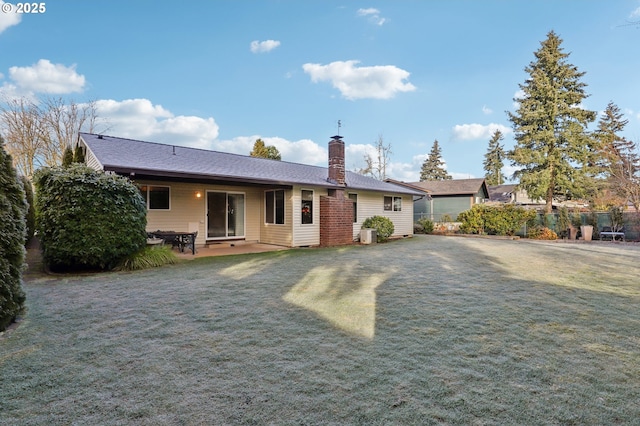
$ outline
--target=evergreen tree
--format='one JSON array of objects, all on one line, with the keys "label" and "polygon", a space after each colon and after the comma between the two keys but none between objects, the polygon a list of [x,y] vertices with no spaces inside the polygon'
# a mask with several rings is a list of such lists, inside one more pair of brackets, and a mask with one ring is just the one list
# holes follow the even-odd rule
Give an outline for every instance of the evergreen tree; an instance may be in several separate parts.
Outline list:
[{"label": "evergreen tree", "polygon": [[73,156],[73,162],[78,163],[85,163],[85,157],[83,148],[78,144],[76,144],[76,145]]},{"label": "evergreen tree", "polygon": [[564,53],[561,47],[562,41],[552,30],[541,44],[540,49],[534,53],[535,59],[524,69],[530,76],[519,86],[523,93],[522,97],[514,99],[518,104],[516,112],[508,114],[513,126],[516,145],[507,155],[514,166],[521,168],[513,174],[519,181],[519,185],[526,190],[531,198],[542,198],[546,201],[545,212],[550,214],[554,197],[563,198],[575,198],[584,196],[592,189],[594,181],[592,175],[596,152],[596,142],[587,132],[586,126],[595,120],[595,112],[583,109],[580,105],[588,95],[584,92],[586,85],[579,80],[585,74],[567,62],[568,53]]},{"label": "evergreen tree", "polygon": [[2,137],[0,137],[0,268],[0,331],[4,330],[23,311],[25,295],[21,287],[22,273],[25,256],[26,222],[25,218],[27,207],[24,190],[13,166],[11,156],[6,153]]},{"label": "evergreen tree", "polygon": [[502,134],[499,130],[495,130],[494,134],[489,142],[489,144],[484,163],[485,177],[487,185],[502,185],[506,179],[502,171],[504,164],[505,155],[504,148],[500,143],[503,138]]},{"label": "evergreen tree", "polygon": [[637,144],[620,135],[628,123],[621,111],[613,102],[610,101],[598,123],[598,128],[595,133],[596,137],[600,144],[601,160],[600,166],[606,177],[609,188],[615,193],[626,201],[630,201],[635,206],[637,211],[640,211],[640,158]]},{"label": "evergreen tree", "polygon": [[253,149],[250,153],[250,156],[255,157],[271,159],[276,160],[281,160],[281,155],[275,146],[269,145],[270,146],[265,145],[264,141],[259,138],[254,143]]},{"label": "evergreen tree", "polygon": [[64,151],[62,159],[62,165],[63,167],[67,167],[71,165],[74,161],[74,156],[73,151],[71,147],[67,146]]},{"label": "evergreen tree", "polygon": [[449,180],[453,178],[446,172],[445,163],[441,157],[441,150],[438,141],[435,140],[428,157],[424,160],[421,170],[420,181]]}]

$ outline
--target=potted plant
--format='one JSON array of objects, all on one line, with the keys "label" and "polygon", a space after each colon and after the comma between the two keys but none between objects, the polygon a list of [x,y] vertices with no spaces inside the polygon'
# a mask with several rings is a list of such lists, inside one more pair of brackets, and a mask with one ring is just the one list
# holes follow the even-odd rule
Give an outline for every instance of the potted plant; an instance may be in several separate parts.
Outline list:
[{"label": "potted plant", "polygon": [[574,240],[577,239],[578,230],[581,229],[582,223],[581,216],[579,212],[574,212],[571,214],[570,221],[570,227],[569,229],[570,239]]}]

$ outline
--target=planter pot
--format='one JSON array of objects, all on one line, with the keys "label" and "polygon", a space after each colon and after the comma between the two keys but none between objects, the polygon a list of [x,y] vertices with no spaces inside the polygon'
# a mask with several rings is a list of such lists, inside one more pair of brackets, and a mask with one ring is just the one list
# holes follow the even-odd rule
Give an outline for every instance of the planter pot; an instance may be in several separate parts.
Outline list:
[{"label": "planter pot", "polygon": [[571,228],[568,228],[569,239],[572,240],[576,240],[577,236],[578,229],[574,227],[569,227]]},{"label": "planter pot", "polygon": [[580,227],[581,229],[582,239],[586,241],[590,241],[592,240],[593,226],[589,225],[584,225]]}]

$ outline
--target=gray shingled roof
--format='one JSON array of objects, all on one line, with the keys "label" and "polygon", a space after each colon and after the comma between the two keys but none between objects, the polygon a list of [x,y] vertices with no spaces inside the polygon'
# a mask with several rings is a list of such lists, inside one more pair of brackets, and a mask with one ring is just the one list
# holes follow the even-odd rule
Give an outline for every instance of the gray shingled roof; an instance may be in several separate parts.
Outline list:
[{"label": "gray shingled roof", "polygon": [[475,194],[480,191],[484,184],[486,189],[485,178],[476,178],[472,179],[463,179],[449,180],[433,181],[411,182],[406,183],[402,182],[392,181],[398,184],[403,184],[409,187],[425,191],[430,195],[470,195]]},{"label": "gray shingled roof", "polygon": [[[259,184],[290,185],[310,185],[331,188],[339,188],[337,184],[327,181],[328,171],[326,167],[313,166],[200,149],[86,133],[79,134],[90,152],[95,157],[105,171],[151,176],[202,179]],[[424,195],[419,190],[388,183],[347,171],[346,176],[346,188],[416,195]]]}]

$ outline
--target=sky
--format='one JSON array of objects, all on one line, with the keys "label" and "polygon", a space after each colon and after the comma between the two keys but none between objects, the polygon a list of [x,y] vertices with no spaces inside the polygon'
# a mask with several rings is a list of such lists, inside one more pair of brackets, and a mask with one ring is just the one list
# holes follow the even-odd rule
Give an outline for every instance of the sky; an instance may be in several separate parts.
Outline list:
[{"label": "sky", "polygon": [[[528,76],[524,71],[551,30],[559,36],[568,62],[586,74],[580,80],[587,84],[583,107],[600,113],[613,101],[629,122],[623,135],[640,143],[640,0],[432,0],[428,1],[282,0],[220,0],[185,2],[158,0],[54,0],[23,5],[21,13],[16,13],[19,4],[0,1],[0,99],[58,97],[78,103],[94,101],[100,118],[95,131],[114,136],[248,155],[257,137],[278,148],[284,161],[327,166],[327,142],[338,133],[346,144],[346,168],[359,170],[379,139],[392,148],[386,175],[406,182],[419,180],[420,167],[437,139],[448,173],[459,179],[484,177],[483,162],[491,136],[497,128],[504,134],[503,145],[508,150],[515,145],[507,111],[515,112],[514,100]],[[507,161],[503,172],[509,176],[516,169]]]}]

